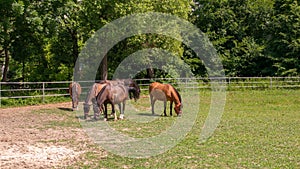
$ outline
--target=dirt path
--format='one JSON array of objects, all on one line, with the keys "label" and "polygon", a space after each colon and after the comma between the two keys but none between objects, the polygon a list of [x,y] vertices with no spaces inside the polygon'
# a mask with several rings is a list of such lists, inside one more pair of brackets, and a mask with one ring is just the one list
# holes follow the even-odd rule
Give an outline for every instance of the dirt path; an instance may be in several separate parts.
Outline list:
[{"label": "dirt path", "polygon": [[[69,110],[71,103],[67,102],[68,103],[63,103],[15,108],[0,109],[0,169],[9,168],[62,168],[65,166],[73,164],[79,160],[83,160],[81,155],[87,151],[94,151],[95,147],[91,147],[91,142],[81,128],[77,127],[45,127],[50,121],[59,122],[63,122],[64,118],[60,115],[43,113],[32,113],[36,110],[47,109],[62,109]],[[98,149],[97,151],[101,153],[101,156],[105,156],[105,152]]]}]

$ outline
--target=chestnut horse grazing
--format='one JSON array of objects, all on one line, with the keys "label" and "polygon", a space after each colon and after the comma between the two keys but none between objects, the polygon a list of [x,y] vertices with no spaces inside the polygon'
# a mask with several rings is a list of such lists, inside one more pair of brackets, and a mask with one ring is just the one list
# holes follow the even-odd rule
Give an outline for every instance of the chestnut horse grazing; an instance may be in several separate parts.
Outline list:
[{"label": "chestnut horse grazing", "polygon": [[72,82],[69,86],[69,92],[70,96],[72,99],[72,107],[73,111],[78,110],[79,97],[80,97],[81,92],[81,88],[80,84],[76,82]]},{"label": "chestnut horse grazing", "polygon": [[172,85],[168,84],[162,84],[157,82],[153,82],[155,83],[150,84],[149,89],[150,98],[152,110],[152,114],[154,114],[154,105],[157,99],[164,102],[164,116],[168,116],[166,114],[166,107],[167,101],[170,101],[170,114],[172,117],[172,106],[173,102],[175,102],[175,106],[174,109],[177,115],[177,116],[181,116],[182,112],[182,102],[180,94],[178,92]]},{"label": "chestnut horse grazing", "polygon": [[128,89],[122,84],[116,84],[112,85],[111,83],[107,83],[107,85],[103,87],[97,96],[96,101],[97,99],[97,103],[100,109],[102,109],[102,104],[104,104],[104,109],[105,107],[104,114],[104,121],[107,121],[107,105],[108,103],[112,105],[112,114],[114,114],[114,119],[117,120],[117,116],[115,112],[115,106],[113,105],[117,104],[119,105],[120,115],[120,119],[123,119],[126,101],[128,98]]}]

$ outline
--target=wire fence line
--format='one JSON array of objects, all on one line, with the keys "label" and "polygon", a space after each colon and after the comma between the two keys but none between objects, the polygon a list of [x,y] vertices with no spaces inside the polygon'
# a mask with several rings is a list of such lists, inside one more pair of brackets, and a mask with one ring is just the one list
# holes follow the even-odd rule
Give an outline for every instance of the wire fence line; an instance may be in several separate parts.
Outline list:
[{"label": "wire fence line", "polygon": [[[210,89],[214,83],[220,84],[228,90],[253,89],[264,89],[287,88],[293,88],[300,89],[300,77],[228,77],[222,78],[215,77],[211,78],[164,78],[142,79],[134,79],[140,86],[142,91],[148,90],[149,84],[154,81],[157,81],[174,84],[180,88],[189,89]],[[43,103],[46,97],[61,97],[68,96],[68,87],[71,81],[58,81],[56,82],[0,82],[0,101],[6,99],[16,99],[37,98],[41,98]],[[80,81],[83,91],[85,93],[93,82],[89,81]]]}]

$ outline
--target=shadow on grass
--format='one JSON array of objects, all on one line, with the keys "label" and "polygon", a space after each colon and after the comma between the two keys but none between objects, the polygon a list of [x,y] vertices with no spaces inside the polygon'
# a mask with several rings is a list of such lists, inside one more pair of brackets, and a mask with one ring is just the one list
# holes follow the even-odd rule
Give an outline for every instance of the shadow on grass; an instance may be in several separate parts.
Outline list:
[{"label": "shadow on grass", "polygon": [[155,114],[143,113],[139,113],[136,115],[142,116],[155,117],[160,116],[160,117],[164,115]]},{"label": "shadow on grass", "polygon": [[66,111],[73,112],[72,108],[64,108],[60,107],[62,108],[58,108],[59,110]]}]

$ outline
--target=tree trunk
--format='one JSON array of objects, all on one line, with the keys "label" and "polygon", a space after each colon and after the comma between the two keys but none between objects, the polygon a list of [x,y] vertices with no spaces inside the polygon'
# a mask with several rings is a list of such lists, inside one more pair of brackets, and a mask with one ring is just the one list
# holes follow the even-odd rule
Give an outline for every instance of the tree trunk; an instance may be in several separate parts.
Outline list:
[{"label": "tree trunk", "polygon": [[80,71],[79,73],[79,66],[76,66],[76,62],[79,55],[79,52],[78,39],[77,31],[75,29],[73,32],[72,30],[72,34],[71,37],[72,35],[73,47],[73,60],[74,70],[74,74],[79,75]]},{"label": "tree trunk", "polygon": [[4,66],[3,75],[2,82],[6,82],[7,81],[7,77],[9,64],[10,59],[9,58],[8,49],[6,49],[4,50],[5,54],[5,62]]},{"label": "tree trunk", "polygon": [[100,66],[101,68],[100,67],[101,71],[100,70],[101,75],[99,76],[101,76],[101,80],[107,80],[108,76],[107,67],[107,56],[106,54],[101,62]]},{"label": "tree trunk", "polygon": [[147,68],[147,78],[151,78],[150,79],[154,78],[154,69],[152,68]]}]

